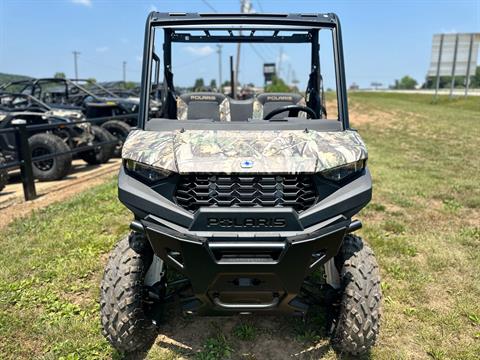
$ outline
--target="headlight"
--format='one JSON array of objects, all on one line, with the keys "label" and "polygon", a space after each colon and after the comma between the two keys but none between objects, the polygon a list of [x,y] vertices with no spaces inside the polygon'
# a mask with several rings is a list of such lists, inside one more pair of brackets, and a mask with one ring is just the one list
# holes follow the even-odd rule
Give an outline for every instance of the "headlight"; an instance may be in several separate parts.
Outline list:
[{"label": "headlight", "polygon": [[356,172],[365,169],[366,160],[360,160],[355,162],[347,164],[341,166],[326,170],[320,173],[322,176],[330,180],[339,181]]},{"label": "headlight", "polygon": [[126,158],[123,162],[126,169],[134,175],[148,182],[155,182],[166,178],[171,175],[171,172],[167,170],[158,169]]}]

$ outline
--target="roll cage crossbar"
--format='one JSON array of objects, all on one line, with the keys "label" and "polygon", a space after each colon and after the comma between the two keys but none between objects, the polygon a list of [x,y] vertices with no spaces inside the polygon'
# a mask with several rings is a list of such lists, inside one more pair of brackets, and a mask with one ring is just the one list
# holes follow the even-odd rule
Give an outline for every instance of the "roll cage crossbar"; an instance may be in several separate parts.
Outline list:
[{"label": "roll cage crossbar", "polygon": [[63,85],[65,88],[65,93],[67,96],[69,95],[68,86],[74,87],[80,90],[86,95],[90,96],[96,100],[100,102],[101,97],[78,83],[80,82],[84,82],[104,93],[108,96],[118,98],[118,96],[103,86],[95,82],[91,82],[87,79],[79,79],[57,78],[41,78],[37,79],[33,79],[14,81],[6,83],[0,86],[0,90],[4,90],[10,86],[16,85],[23,86],[18,92],[21,92],[28,88],[34,93],[36,89],[42,90],[42,84],[51,83],[57,83]]},{"label": "roll cage crossbar", "polygon": [[349,129],[349,123],[347,97],[342,40],[339,18],[334,14],[220,14],[198,13],[166,13],[152,12],[147,19],[145,31],[144,51],[142,73],[142,84],[138,124],[139,129],[144,129],[149,113],[149,103],[152,78],[152,61],[156,62],[155,80],[158,85],[158,72],[160,60],[154,49],[155,28],[160,26],[164,31],[163,55],[164,71],[164,86],[162,116],[172,118],[176,117],[175,91],[173,81],[171,48],[173,42],[190,43],[311,43],[311,72],[307,88],[307,105],[315,110],[319,119],[322,115],[323,95],[321,80],[319,50],[319,32],[323,27],[332,30],[332,35],[337,95],[338,118],[344,129]]},{"label": "roll cage crossbar", "polygon": [[[18,93],[0,93],[0,99],[5,98],[22,98],[30,100],[31,102],[41,106],[42,107],[47,111],[49,111],[53,109],[48,105],[42,101],[28,94]],[[11,109],[2,105],[1,100],[0,102],[0,109],[9,110]]]}]

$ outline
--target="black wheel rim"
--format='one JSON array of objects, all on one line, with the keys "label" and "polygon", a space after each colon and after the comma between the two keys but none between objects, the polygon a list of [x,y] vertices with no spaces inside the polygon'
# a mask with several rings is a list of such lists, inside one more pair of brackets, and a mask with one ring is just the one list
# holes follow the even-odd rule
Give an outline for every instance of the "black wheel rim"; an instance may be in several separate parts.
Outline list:
[{"label": "black wheel rim", "polygon": [[[33,163],[35,167],[41,171],[49,171],[54,165],[54,159],[46,159],[48,160],[34,161]],[[40,147],[36,147],[32,152],[32,158],[51,154],[51,153],[48,148]]]}]

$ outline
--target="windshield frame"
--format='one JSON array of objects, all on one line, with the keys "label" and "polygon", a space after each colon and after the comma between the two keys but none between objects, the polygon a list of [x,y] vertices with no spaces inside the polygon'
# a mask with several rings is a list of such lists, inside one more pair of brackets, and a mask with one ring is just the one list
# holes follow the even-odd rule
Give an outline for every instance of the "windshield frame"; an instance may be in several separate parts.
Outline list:
[{"label": "windshield frame", "polygon": [[[149,117],[149,103],[152,78],[153,61],[157,56],[154,51],[154,40],[156,28],[162,28],[165,34],[163,43],[164,85],[165,92],[164,100],[171,101],[167,99],[171,85],[167,84],[165,80],[171,70],[171,47],[173,41],[171,35],[174,29],[189,30],[199,30],[203,31],[233,28],[241,30],[254,28],[261,30],[308,30],[313,36],[309,41],[311,45],[312,68],[316,65],[319,72],[319,52],[318,31],[324,28],[330,29],[332,33],[332,38],[335,72],[338,118],[342,125],[343,130],[349,129],[349,121],[343,50],[340,22],[337,16],[333,13],[325,14],[243,14],[167,13],[151,12],[146,21],[144,44],[139,114],[137,128],[144,129]],[[250,43],[256,41],[265,41],[269,39],[256,39],[247,35],[230,40],[226,36],[195,42],[240,42]],[[270,37],[271,42],[283,43],[281,42],[291,43],[306,42],[303,37],[297,41],[291,38],[285,39]]]}]

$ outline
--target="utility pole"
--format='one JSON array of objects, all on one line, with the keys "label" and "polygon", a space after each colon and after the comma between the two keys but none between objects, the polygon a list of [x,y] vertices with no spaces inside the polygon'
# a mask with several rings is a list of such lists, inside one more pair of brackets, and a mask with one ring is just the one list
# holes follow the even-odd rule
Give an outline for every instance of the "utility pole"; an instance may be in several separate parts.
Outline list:
[{"label": "utility pole", "polygon": [[230,95],[232,99],[235,99],[236,97],[236,88],[235,77],[236,79],[233,63],[233,56],[230,56],[230,81],[231,93]]},{"label": "utility pole", "polygon": [[[238,78],[240,62],[241,45],[240,41],[237,45],[237,52],[235,68],[235,84],[238,84]],[[252,9],[252,6],[250,0],[241,0],[241,4],[240,11],[242,13],[250,13]],[[239,35],[241,36],[243,31],[239,31]]]},{"label": "utility pole", "polygon": [[76,51],[73,51],[74,59],[74,67],[75,75],[75,79],[76,79],[80,78],[78,76],[78,67],[77,58],[79,54],[80,56],[80,52]]},{"label": "utility pole", "polygon": [[281,77],[282,65],[283,52],[283,48],[281,45],[279,52],[278,70],[277,73],[279,78]]},{"label": "utility pole", "polygon": [[219,65],[219,80],[218,87],[220,90],[221,93],[222,85],[222,45],[217,45],[218,60],[219,62],[218,67]]},{"label": "utility pole", "polygon": [[127,62],[125,61],[124,60],[122,64],[123,66],[123,82],[125,86],[126,84],[126,66]]}]

